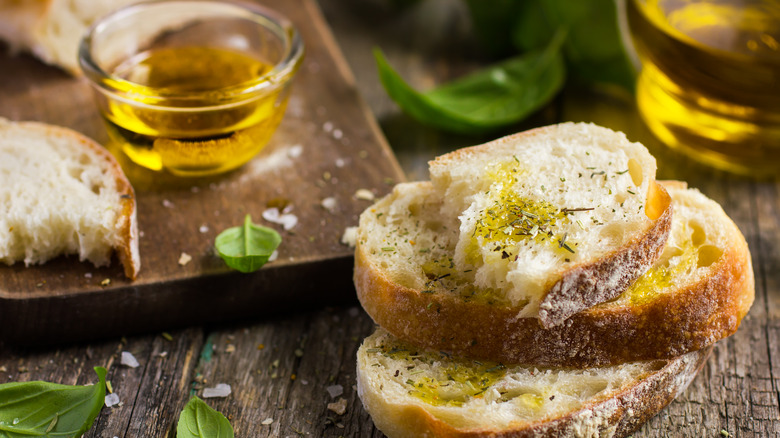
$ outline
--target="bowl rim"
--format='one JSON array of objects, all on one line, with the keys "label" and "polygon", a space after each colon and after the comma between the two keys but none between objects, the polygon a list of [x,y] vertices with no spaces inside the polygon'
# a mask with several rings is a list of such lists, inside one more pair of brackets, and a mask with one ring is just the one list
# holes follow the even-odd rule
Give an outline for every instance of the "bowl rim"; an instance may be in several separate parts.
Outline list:
[{"label": "bowl rim", "polygon": [[[256,4],[233,0],[157,0],[131,4],[115,10],[95,20],[80,40],[79,49],[79,63],[84,74],[96,88],[102,92],[121,96],[132,101],[139,99],[147,100],[201,100],[205,97],[214,102],[243,100],[250,98],[288,82],[300,67],[305,49],[300,33],[288,18],[276,11]],[[120,21],[152,8],[174,5],[194,5],[199,3],[212,5],[241,12],[243,16],[253,18],[257,24],[270,29],[283,40],[285,50],[281,58],[270,71],[254,79],[214,90],[177,92],[165,89],[151,87],[121,78],[104,70],[92,57],[92,42],[96,35]]]}]

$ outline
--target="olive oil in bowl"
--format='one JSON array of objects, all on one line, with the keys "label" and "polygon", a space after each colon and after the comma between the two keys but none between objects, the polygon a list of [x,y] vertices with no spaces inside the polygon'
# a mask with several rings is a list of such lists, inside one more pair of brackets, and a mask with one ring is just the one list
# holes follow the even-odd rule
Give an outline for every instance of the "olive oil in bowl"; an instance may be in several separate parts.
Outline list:
[{"label": "olive oil in bowl", "polygon": [[204,0],[166,0],[130,5],[98,20],[82,40],[79,51],[80,66],[93,86],[101,115],[106,120],[110,139],[108,148],[144,168],[180,176],[202,176],[218,174],[242,166],[264,147],[282,119],[289,96],[290,82],[300,66],[303,55],[303,44],[297,31],[287,19],[257,5]]},{"label": "olive oil in bowl", "polygon": [[135,163],[153,170],[167,169],[176,174],[193,176],[219,173],[238,167],[253,157],[267,142],[282,119],[288,96],[280,89],[247,99],[234,94],[271,70],[272,66],[239,52],[207,47],[182,47],[152,50],[135,56],[116,68],[112,75],[127,81],[127,92],[143,96],[150,90],[153,94],[131,102],[116,100],[107,102],[104,113],[112,141]]},{"label": "olive oil in bowl", "polygon": [[627,0],[627,11],[629,26],[643,66],[637,88],[637,101],[641,115],[652,132],[666,144],[714,166],[744,174],[776,175],[780,173],[780,3],[772,0]]}]

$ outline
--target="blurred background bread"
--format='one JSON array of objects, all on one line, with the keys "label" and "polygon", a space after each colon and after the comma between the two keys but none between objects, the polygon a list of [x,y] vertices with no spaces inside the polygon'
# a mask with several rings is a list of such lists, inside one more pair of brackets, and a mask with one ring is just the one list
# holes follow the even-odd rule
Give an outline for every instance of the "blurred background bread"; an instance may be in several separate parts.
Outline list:
[{"label": "blurred background bread", "polygon": [[30,52],[46,63],[58,66],[73,74],[79,74],[78,59],[78,46],[81,38],[92,23],[99,17],[128,4],[140,2],[138,0],[0,0],[0,39],[6,40],[13,50]]}]

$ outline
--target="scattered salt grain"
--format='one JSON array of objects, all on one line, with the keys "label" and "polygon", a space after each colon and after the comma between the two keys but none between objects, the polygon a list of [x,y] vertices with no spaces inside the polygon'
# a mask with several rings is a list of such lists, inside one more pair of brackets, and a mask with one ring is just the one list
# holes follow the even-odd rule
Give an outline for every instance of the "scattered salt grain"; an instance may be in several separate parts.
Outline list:
[{"label": "scattered salt grain", "polygon": [[271,418],[267,418],[260,423],[263,425],[268,425],[272,424],[274,420]]},{"label": "scattered salt grain", "polygon": [[328,121],[323,124],[323,130],[326,132],[330,132],[332,131],[334,127],[333,123]]},{"label": "scattered salt grain", "polygon": [[346,411],[347,404],[347,400],[343,398],[339,398],[336,402],[328,403],[327,408],[338,415],[343,415]]},{"label": "scattered salt grain", "polygon": [[204,224],[199,227],[199,232],[202,233],[207,233],[209,231],[209,227],[208,226]]},{"label": "scattered salt grain", "polygon": [[192,259],[192,257],[188,254],[184,252],[182,252],[178,261],[178,265],[184,266],[189,263]]},{"label": "scattered salt grain", "polygon": [[139,366],[139,362],[137,360],[133,355],[133,354],[127,351],[123,351],[121,354],[121,359],[120,363],[123,365],[133,368],[135,368]]},{"label": "scattered salt grain", "polygon": [[288,156],[291,158],[297,158],[301,156],[303,151],[303,149],[302,145],[298,144],[293,146],[288,150]]},{"label": "scattered salt grain", "polygon": [[162,202],[163,207],[168,208],[174,208],[174,204],[169,200],[167,199],[163,199]]},{"label": "scattered salt grain", "polygon": [[344,232],[341,239],[341,243],[350,247],[353,248],[356,246],[357,236],[358,227],[347,227]]},{"label": "scattered salt grain", "polygon": [[354,195],[357,199],[369,201],[373,201],[375,199],[375,195],[369,190],[365,189],[358,189]]},{"label": "scattered salt grain", "polygon": [[190,190],[191,190],[192,193],[198,193],[200,191],[199,187],[195,186],[192,186]]},{"label": "scattered salt grain", "polygon": [[278,250],[274,250],[270,256],[269,257],[268,262],[272,262],[278,259]]},{"label": "scattered salt grain", "polygon": [[333,386],[328,386],[326,389],[332,399],[339,396],[343,394],[343,386],[341,385],[331,385]]},{"label": "scattered salt grain", "polygon": [[288,213],[280,213],[279,209],[274,207],[267,209],[262,213],[262,217],[269,222],[279,224],[283,226],[284,230],[289,230],[295,227],[298,223],[298,219],[295,215]]},{"label": "scattered salt grain", "polygon": [[105,405],[108,407],[112,407],[119,404],[120,403],[120,399],[116,393],[111,393],[113,394],[106,395],[105,398]]},{"label": "scattered salt grain", "polygon": [[346,161],[344,159],[340,158],[339,158],[335,160],[335,163],[336,167],[341,168],[345,166],[346,165]]},{"label": "scattered salt grain", "polygon": [[339,138],[340,140],[343,136],[343,132],[339,129],[335,129],[333,132],[333,137],[338,140]]},{"label": "scattered salt grain", "polygon": [[230,385],[222,383],[218,383],[215,388],[204,388],[202,396],[204,398],[220,398],[229,396],[231,393],[231,389]]},{"label": "scattered salt grain", "polygon": [[84,277],[89,279],[93,277],[92,273],[88,272],[84,274]]},{"label": "scattered salt grain", "polygon": [[328,197],[323,199],[321,203],[322,207],[326,209],[328,212],[332,213],[336,210],[337,204],[337,200],[333,197]]}]

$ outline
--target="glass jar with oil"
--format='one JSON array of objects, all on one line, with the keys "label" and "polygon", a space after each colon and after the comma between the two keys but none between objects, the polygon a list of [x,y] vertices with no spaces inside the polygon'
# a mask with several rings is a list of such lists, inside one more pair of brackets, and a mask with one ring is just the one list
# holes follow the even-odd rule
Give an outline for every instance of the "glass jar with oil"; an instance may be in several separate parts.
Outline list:
[{"label": "glass jar with oil", "polygon": [[769,176],[780,175],[780,3],[776,0],[627,0],[627,12],[629,27],[642,64],[637,90],[637,100],[640,114],[653,133],[666,144],[713,166],[742,174]]},{"label": "glass jar with oil", "polygon": [[287,104],[290,82],[301,62],[304,49],[299,35],[289,21],[265,9],[223,2],[191,0],[144,3],[122,9],[98,21],[83,39],[80,49],[80,62],[83,70],[94,86],[97,102],[110,134],[109,149],[123,154],[136,164],[155,171],[166,171],[179,176],[206,176],[229,171],[247,162],[263,148],[281,121]]}]

